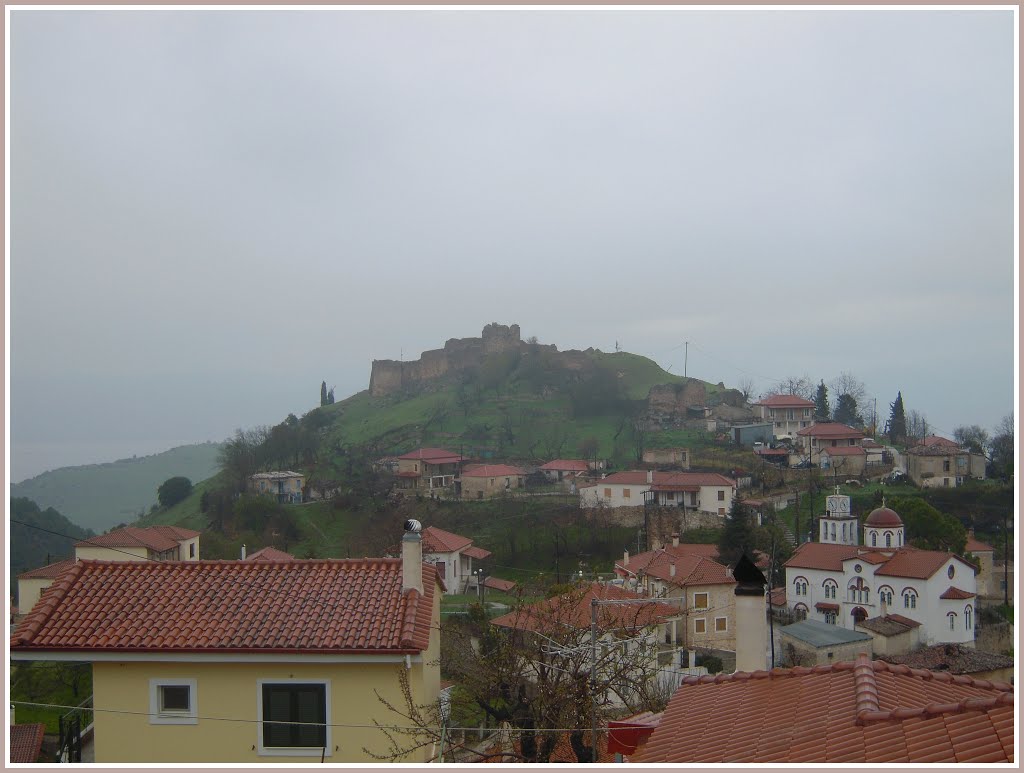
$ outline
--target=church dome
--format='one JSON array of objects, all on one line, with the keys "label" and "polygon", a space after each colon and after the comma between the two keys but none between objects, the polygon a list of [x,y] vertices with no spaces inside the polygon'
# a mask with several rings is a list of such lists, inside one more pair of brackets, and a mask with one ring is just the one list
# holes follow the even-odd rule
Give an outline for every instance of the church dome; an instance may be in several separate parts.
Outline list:
[{"label": "church dome", "polygon": [[865,522],[865,526],[878,527],[899,527],[903,526],[902,518],[893,510],[887,507],[882,507],[876,509],[869,514]]}]

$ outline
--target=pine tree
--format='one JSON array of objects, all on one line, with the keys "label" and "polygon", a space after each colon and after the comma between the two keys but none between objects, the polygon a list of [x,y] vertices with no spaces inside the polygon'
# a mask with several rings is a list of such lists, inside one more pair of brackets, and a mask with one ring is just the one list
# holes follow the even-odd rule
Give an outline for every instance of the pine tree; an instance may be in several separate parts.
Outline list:
[{"label": "pine tree", "polygon": [[828,395],[828,390],[822,379],[817,388],[817,392],[815,398],[815,418],[817,421],[828,420],[830,413]]},{"label": "pine tree", "polygon": [[747,507],[741,504],[738,497],[734,497],[730,510],[726,518],[718,544],[718,562],[732,566],[743,555],[752,556],[754,548],[754,528],[750,512]]},{"label": "pine tree", "polygon": [[849,426],[858,427],[863,426],[864,422],[858,412],[857,400],[851,395],[847,394],[843,394],[838,397],[835,411],[833,418],[835,421]]},{"label": "pine tree", "polygon": [[327,398],[327,404],[332,405],[335,403],[334,387],[333,387],[328,391]]},{"label": "pine tree", "polygon": [[320,405],[324,406],[328,404],[328,392],[325,381],[323,381],[321,386],[321,390]]},{"label": "pine tree", "polygon": [[895,443],[904,440],[907,434],[906,419],[905,411],[901,391],[899,391],[896,400],[890,404],[891,413],[886,428],[886,432],[891,443]]}]

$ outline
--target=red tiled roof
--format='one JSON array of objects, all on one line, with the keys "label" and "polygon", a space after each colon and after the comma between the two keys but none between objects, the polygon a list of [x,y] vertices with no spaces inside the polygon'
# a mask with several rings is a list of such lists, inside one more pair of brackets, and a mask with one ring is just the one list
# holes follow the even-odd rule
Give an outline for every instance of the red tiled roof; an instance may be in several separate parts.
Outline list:
[{"label": "red tiled roof", "polygon": [[438,448],[420,448],[397,457],[398,459],[421,460],[433,464],[438,464],[451,463],[461,461],[463,457],[447,450]]},{"label": "red tiled roof", "polygon": [[565,625],[580,629],[589,628],[591,624],[591,599],[596,598],[603,600],[627,600],[650,601],[646,603],[598,606],[598,629],[638,629],[658,622],[665,617],[678,617],[681,613],[679,608],[614,586],[594,583],[585,588],[523,607],[491,620],[491,624],[496,626],[538,632],[557,630]]},{"label": "red tiled roof", "polygon": [[865,521],[865,526],[884,527],[896,527],[904,525],[901,518],[894,510],[887,507],[881,507],[875,509],[870,513]]},{"label": "red tiled roof", "polygon": [[664,714],[647,711],[619,720],[608,720],[608,740],[607,749],[609,753],[620,753],[624,755],[632,755],[638,746],[646,741],[654,730],[660,723]]},{"label": "red tiled roof", "polygon": [[581,460],[577,460],[555,459],[540,466],[538,469],[543,470],[581,472],[587,472],[589,469],[588,462]]},{"label": "red tiled roof", "polygon": [[521,476],[526,475],[524,471],[517,467],[501,464],[477,464],[473,465],[468,465],[462,470],[461,477],[478,477]]},{"label": "red tiled roof", "polygon": [[770,602],[773,607],[782,607],[787,605],[786,586],[771,589],[770,594]]},{"label": "red tiled roof", "polygon": [[408,653],[421,651],[428,646],[437,572],[433,566],[422,564],[423,595],[416,591],[402,592],[402,565],[399,559],[256,561],[127,562],[82,560],[60,577],[11,636],[11,650],[80,652],[84,657],[88,652],[279,652],[308,653],[387,652]]},{"label": "red tiled roof", "polygon": [[490,588],[502,592],[508,592],[513,590],[516,586],[515,582],[491,576],[486,576],[483,583],[486,588]]},{"label": "red tiled roof", "polygon": [[[652,477],[654,485],[669,486],[723,486],[736,487],[736,481],[718,473],[686,472],[672,472],[655,470]],[[615,484],[620,485],[644,485],[648,484],[647,471],[641,470],[616,472],[598,481],[595,485]]]},{"label": "red tiled roof", "polygon": [[[501,744],[494,744],[477,753],[487,756],[475,762],[494,763],[523,763],[521,741],[517,738],[510,745],[512,754],[502,754]],[[558,737],[549,759],[549,764],[573,764],[578,762],[567,733],[563,732]],[[607,749],[604,731],[599,729],[598,744],[598,763],[615,763],[615,753]],[[585,744],[589,749],[591,738],[589,730],[586,735]]]},{"label": "red tiled roof", "polygon": [[[729,575],[727,567],[713,560],[695,555],[676,556],[660,549],[644,567],[645,573],[660,580],[681,587],[696,585],[725,584],[733,585],[736,581]],[[673,563],[675,567],[675,576],[671,575]]]},{"label": "red tiled roof", "polygon": [[40,754],[45,732],[45,723],[32,723],[28,724],[10,724],[10,763],[36,763]]},{"label": "red tiled roof", "polygon": [[74,547],[109,547],[113,548],[136,547],[142,547],[159,552],[170,550],[179,547],[179,542],[199,536],[201,532],[174,526],[137,527],[129,526],[115,530],[103,535],[76,542]]},{"label": "red tiled roof", "polygon": [[947,590],[940,594],[940,599],[955,600],[959,599],[960,600],[974,598],[976,594],[965,591],[954,586],[950,586]]},{"label": "red tiled roof", "polygon": [[823,666],[684,678],[649,740],[631,758],[631,762],[656,763],[939,763],[1013,762],[1015,721],[1012,685],[874,661],[862,654],[856,661]]},{"label": "red tiled roof", "polygon": [[474,559],[481,560],[486,558],[492,555],[492,552],[476,546],[471,546],[466,548],[462,552],[462,554]]},{"label": "red tiled roof", "polygon": [[822,449],[820,453],[832,456],[866,456],[866,451],[861,446],[838,446],[834,447],[827,447]]},{"label": "red tiled roof", "polygon": [[994,551],[993,546],[978,540],[973,536],[968,536],[965,548],[965,550],[972,553],[985,552],[990,552]]},{"label": "red tiled roof", "polygon": [[397,474],[398,477],[409,478],[417,478],[422,477],[420,473],[412,471],[399,471]]},{"label": "red tiled roof", "polygon": [[858,547],[850,545],[841,545],[812,542],[807,542],[798,546],[789,559],[785,562],[784,567],[815,569],[838,572],[843,570],[842,561],[858,556]]},{"label": "red tiled roof", "polygon": [[[655,550],[643,552],[629,558],[628,566],[623,565],[621,560],[615,562],[614,568],[617,574],[635,575],[641,570],[652,573],[648,567],[655,561],[657,570],[663,569],[667,574],[670,557],[675,557],[677,561],[677,577],[682,576],[681,561],[688,556],[695,556],[707,559],[719,566],[724,566],[716,561],[719,555],[717,545],[700,543],[680,543],[677,547],[669,544]],[[755,551],[755,562],[760,567],[767,566],[768,557],[760,551]],[[710,571],[707,575],[703,569],[694,578],[705,576],[717,577],[717,570]],[[662,555],[669,558],[661,559]],[[659,572],[656,576],[661,577]]]},{"label": "red tiled roof", "polygon": [[837,422],[828,422],[826,423],[820,423],[798,430],[796,435],[839,439],[852,438],[860,439],[864,437],[864,433],[859,430]]},{"label": "red tiled roof", "polygon": [[960,446],[956,442],[940,436],[930,435],[922,439],[920,443],[921,446],[943,446],[957,450]]},{"label": "red tiled roof", "polygon": [[57,577],[62,573],[75,564],[75,559],[68,559],[27,571],[17,576],[17,579],[53,579]]},{"label": "red tiled roof", "polygon": [[788,407],[813,408],[817,405],[814,402],[795,395],[772,395],[760,401],[752,404],[770,407]]},{"label": "red tiled roof", "polygon": [[254,561],[255,560],[263,560],[267,561],[274,560],[294,560],[295,558],[292,554],[279,550],[272,546],[267,546],[247,556],[246,560]]},{"label": "red tiled roof", "polygon": [[463,536],[448,532],[433,526],[423,528],[421,535],[422,539],[422,548],[424,553],[440,553],[460,551],[472,544],[472,540]]},{"label": "red tiled roof", "polygon": [[[909,577],[919,579],[926,579],[930,577],[943,567],[950,558],[956,558],[953,554],[939,551],[921,550],[910,548],[900,548],[882,567],[876,571],[876,576],[888,576]],[[957,560],[966,565],[971,566],[959,558]]]}]

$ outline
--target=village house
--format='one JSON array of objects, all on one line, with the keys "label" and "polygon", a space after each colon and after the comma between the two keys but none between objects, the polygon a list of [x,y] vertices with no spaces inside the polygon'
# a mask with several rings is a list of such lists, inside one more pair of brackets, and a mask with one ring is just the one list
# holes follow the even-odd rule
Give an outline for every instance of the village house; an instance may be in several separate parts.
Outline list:
[{"label": "village house", "polygon": [[1015,709],[1013,687],[1009,683],[975,679],[942,671],[914,670],[859,654],[854,660],[813,667],[798,667],[684,678],[663,713],[634,722],[626,720],[609,727],[609,736],[627,742],[617,747],[634,764],[803,764],[963,763],[970,764],[1014,762]]},{"label": "village house", "polygon": [[987,597],[994,596],[1001,597],[1002,593],[995,593],[999,581],[994,577],[995,571],[995,549],[990,545],[977,539],[973,527],[968,532],[968,537],[965,547],[965,551],[972,556],[977,567],[976,580],[979,597]]},{"label": "village house", "polygon": [[272,546],[267,546],[248,555],[244,543],[241,550],[241,559],[252,561],[288,561],[295,560],[295,556]]},{"label": "village house", "polygon": [[815,402],[793,395],[773,395],[752,404],[756,417],[773,425],[773,433],[776,438],[793,438],[799,430],[812,426],[815,422],[814,414],[816,406]]},{"label": "village house", "polygon": [[667,448],[645,449],[642,455],[642,462],[645,464],[675,467],[684,470],[689,470],[690,466],[690,454],[688,448],[678,447]]},{"label": "village house", "polygon": [[397,457],[398,466],[397,475],[398,479],[397,490],[405,494],[419,494],[429,496],[434,493],[450,494],[454,492],[454,486],[463,457],[447,450],[436,448],[420,448]]},{"label": "village house", "polygon": [[298,504],[302,502],[305,479],[303,474],[291,471],[270,471],[257,473],[250,476],[247,483],[247,490],[251,493],[275,498],[278,503],[285,504]]},{"label": "village house", "polygon": [[[400,559],[297,560],[287,561],[117,562],[83,559],[63,574],[11,637],[10,652],[13,661],[91,662],[93,675],[94,755],[96,763],[236,763],[371,762],[391,751],[387,733],[375,726],[407,722],[385,704],[405,708],[402,674],[415,704],[435,704],[439,696],[440,598],[444,587],[434,567],[423,563],[418,523],[409,522]],[[425,747],[398,762],[427,762],[433,753]]]},{"label": "village house", "polygon": [[548,482],[555,483],[564,482],[567,486],[571,482],[575,482],[589,474],[591,467],[587,461],[578,459],[556,459],[541,465],[538,469],[545,477]]},{"label": "village house", "polygon": [[850,477],[857,478],[865,473],[867,461],[867,451],[859,445],[845,446],[828,447],[821,449],[819,457],[819,464],[824,474],[828,474],[839,478]]},{"label": "village house", "polygon": [[982,480],[985,476],[985,457],[979,454],[973,454],[952,444],[934,442],[911,447],[905,452],[906,470],[908,476],[914,484],[924,488],[933,487],[957,487],[963,485],[965,481],[973,478]]},{"label": "village house", "polygon": [[852,630],[810,619],[806,619],[784,626],[776,630],[776,641],[777,651],[776,663],[781,666],[804,666],[827,665],[836,662],[852,660],[860,653],[865,651],[871,654],[872,639],[870,634],[857,630]]},{"label": "village house", "polygon": [[481,499],[505,495],[524,486],[525,472],[520,468],[503,464],[474,464],[465,466],[460,477],[461,497],[471,499]]},{"label": "village house", "polygon": [[820,465],[822,451],[845,447],[860,447],[861,443],[865,436],[862,431],[837,422],[820,422],[797,432],[796,441],[801,458],[809,460],[813,465]]},{"label": "village house", "polygon": [[423,560],[435,566],[446,587],[446,593],[451,595],[468,593],[477,591],[478,576],[474,573],[473,560],[482,560],[490,556],[491,552],[473,545],[474,540],[431,526],[424,529],[422,533],[423,547]]},{"label": "village house", "polygon": [[664,641],[689,650],[702,649],[736,652],[734,580],[727,567],[712,558],[717,556],[717,546],[680,544],[678,534],[673,534],[671,545],[631,556],[625,551],[623,558],[614,565],[615,574],[625,581],[625,587],[655,598],[682,599],[679,618],[671,625],[666,625]]},{"label": "village house", "polygon": [[836,494],[826,498],[826,515],[820,519],[820,542],[808,542],[798,546],[785,565],[787,603],[797,619],[809,618],[854,630],[861,621],[896,613],[920,624],[919,636],[922,644],[959,643],[973,645],[977,595],[975,567],[952,553],[917,549],[906,545],[902,520],[896,512],[884,506],[871,512],[864,523],[864,546],[860,547],[857,519],[850,515],[849,497]]},{"label": "village house", "polygon": [[26,613],[36,604],[43,590],[50,586],[57,577],[80,559],[102,559],[116,561],[199,561],[199,542],[200,532],[176,526],[128,527],[114,530],[105,534],[75,542],[75,558],[57,562],[25,572],[18,576],[18,605],[21,612]]},{"label": "village house", "polygon": [[737,489],[737,481],[717,473],[687,472],[669,472],[653,470],[636,470],[614,473],[588,485],[579,487],[581,508],[598,507],[633,507],[646,505],[692,509],[724,516],[728,513]]}]

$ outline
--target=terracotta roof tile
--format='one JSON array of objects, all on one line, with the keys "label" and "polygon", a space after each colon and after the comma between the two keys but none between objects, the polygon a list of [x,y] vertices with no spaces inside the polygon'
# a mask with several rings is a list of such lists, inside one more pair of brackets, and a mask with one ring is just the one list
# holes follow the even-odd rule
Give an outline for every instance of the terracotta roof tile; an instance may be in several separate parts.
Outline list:
[{"label": "terracotta roof tile", "polygon": [[279,561],[125,562],[81,560],[55,582],[11,637],[11,649],[26,651],[212,651],[223,652],[282,651],[292,652],[421,651],[428,646],[430,617],[437,579],[435,567],[422,565],[424,595],[412,590],[402,594],[401,560],[393,559],[330,560]]},{"label": "terracotta roof tile", "polygon": [[506,476],[522,476],[526,474],[521,468],[503,464],[475,464],[464,467],[461,473],[461,477],[481,477],[479,478]]},{"label": "terracotta roof tile", "polygon": [[246,559],[251,561],[260,560],[268,561],[273,560],[294,560],[295,558],[292,554],[279,550],[272,546],[267,546],[247,556]]},{"label": "terracotta roof tile", "polygon": [[823,666],[696,678],[688,676],[672,698],[657,729],[630,761],[644,763],[718,763],[747,761],[761,763],[913,763],[930,761],[1013,762],[1013,691],[1009,685],[993,685],[983,681],[869,661],[865,654],[856,661]]},{"label": "terracotta roof tile", "polygon": [[17,579],[52,579],[57,577],[69,568],[74,565],[76,559],[68,559],[30,570],[17,576]]},{"label": "terracotta roof tile", "polygon": [[425,553],[439,553],[460,551],[472,544],[472,539],[443,530],[430,525],[422,530],[422,548]]},{"label": "terracotta roof tile", "polygon": [[112,531],[106,534],[75,542],[75,547],[110,547],[114,548],[133,547],[143,547],[159,552],[170,550],[179,546],[179,542],[200,536],[200,532],[180,527],[171,526],[134,527],[130,526]]},{"label": "terracotta roof tile", "polygon": [[479,547],[471,545],[463,550],[462,554],[471,558],[482,560],[492,555],[492,552]]},{"label": "terracotta roof tile", "polygon": [[592,598],[646,601],[650,603],[598,606],[598,625],[600,629],[639,629],[665,618],[680,616],[680,608],[614,586],[594,583],[584,588],[523,607],[491,620],[491,624],[501,627],[532,631],[545,631],[569,625],[579,628],[588,628],[591,624],[591,602]]},{"label": "terracotta roof tile", "polygon": [[589,468],[588,462],[580,460],[555,459],[540,466],[538,469],[543,470],[578,472],[587,472]]},{"label": "terracotta roof tile", "polygon": [[10,763],[35,763],[38,759],[40,753],[45,731],[45,725],[41,723],[32,723],[28,724],[18,724],[10,725]]},{"label": "terracotta roof tile", "polygon": [[513,590],[516,586],[515,582],[491,576],[486,576],[483,583],[485,587],[493,589],[498,591],[507,593]]},{"label": "terracotta roof tile", "polygon": [[965,591],[954,586],[950,586],[947,590],[940,594],[940,599],[954,600],[957,599],[967,599],[974,598],[976,594]]},{"label": "terracotta roof tile", "polygon": [[985,552],[994,552],[994,547],[977,539],[973,536],[969,536],[966,543],[965,550],[972,553]]},{"label": "terracotta roof tile", "polygon": [[830,456],[865,456],[866,452],[861,446],[838,446],[836,447],[829,447],[821,449],[821,453]]},{"label": "terracotta roof tile", "polygon": [[[801,436],[825,438],[840,439],[845,439],[849,438],[860,439],[864,438],[864,433],[852,427],[836,422],[828,422],[826,423],[818,423],[811,426],[798,430],[797,435]],[[833,450],[825,448],[824,450]]]}]

